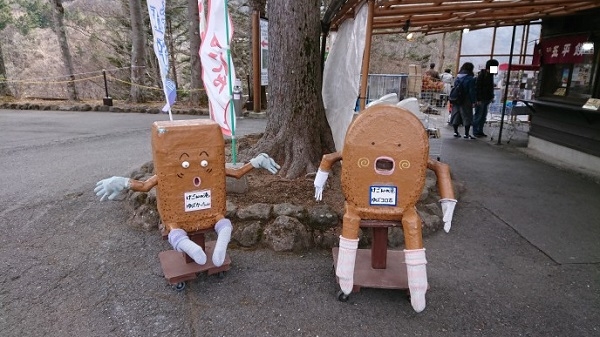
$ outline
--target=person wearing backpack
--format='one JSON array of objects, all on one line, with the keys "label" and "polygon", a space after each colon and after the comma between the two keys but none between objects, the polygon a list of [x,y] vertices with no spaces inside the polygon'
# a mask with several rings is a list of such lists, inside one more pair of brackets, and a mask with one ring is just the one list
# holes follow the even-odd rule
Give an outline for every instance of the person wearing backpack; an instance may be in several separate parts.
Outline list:
[{"label": "person wearing backpack", "polygon": [[479,72],[476,81],[476,92],[477,98],[474,117],[473,118],[473,135],[476,137],[487,137],[487,135],[482,131],[486,121],[489,105],[494,98],[494,76],[497,70],[499,63],[496,59],[491,59],[486,62],[486,67]]},{"label": "person wearing backpack", "polygon": [[450,123],[453,127],[454,131],[454,137],[458,138],[461,137],[458,128],[461,123],[464,127],[464,134],[463,138],[471,140],[476,138],[469,133],[472,124],[473,116],[473,109],[477,100],[476,92],[475,79],[473,71],[475,66],[470,62],[465,62],[461,67],[456,79],[449,98],[452,104],[452,110]]}]

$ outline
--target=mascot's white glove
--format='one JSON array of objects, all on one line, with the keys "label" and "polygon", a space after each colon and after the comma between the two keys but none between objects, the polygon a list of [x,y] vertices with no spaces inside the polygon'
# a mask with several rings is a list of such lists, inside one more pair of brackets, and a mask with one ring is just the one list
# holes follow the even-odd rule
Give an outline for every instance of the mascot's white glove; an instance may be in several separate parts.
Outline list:
[{"label": "mascot's white glove", "polygon": [[108,197],[109,200],[112,200],[118,196],[120,192],[130,187],[130,181],[128,178],[122,177],[113,176],[113,177],[105,179],[98,181],[94,190],[97,196],[101,196],[100,201],[104,201]]},{"label": "mascot's white glove", "polygon": [[451,223],[453,216],[454,211],[457,201],[456,199],[450,199],[446,198],[440,200],[441,205],[443,213],[443,217],[444,227],[445,232],[448,233],[451,228]]},{"label": "mascot's white glove", "polygon": [[276,174],[279,168],[281,167],[275,161],[266,154],[265,153],[261,153],[257,155],[257,156],[250,160],[250,162],[254,168],[262,168],[267,170],[273,174]]},{"label": "mascot's white glove", "polygon": [[411,300],[411,304],[413,308],[417,313],[423,311],[426,305],[425,295],[428,287],[428,283],[427,279],[425,250],[423,247],[422,249],[404,250],[405,260],[407,271],[407,277]]},{"label": "mascot's white glove", "polygon": [[358,245],[359,239],[346,239],[340,235],[340,240],[339,247],[336,270],[336,274],[341,289],[344,294],[348,295],[352,292],[353,286],[353,278]]},{"label": "mascot's white glove", "polygon": [[314,181],[315,191],[315,199],[318,201],[322,200],[322,196],[324,187],[326,182],[327,181],[329,172],[319,169],[317,173]]}]

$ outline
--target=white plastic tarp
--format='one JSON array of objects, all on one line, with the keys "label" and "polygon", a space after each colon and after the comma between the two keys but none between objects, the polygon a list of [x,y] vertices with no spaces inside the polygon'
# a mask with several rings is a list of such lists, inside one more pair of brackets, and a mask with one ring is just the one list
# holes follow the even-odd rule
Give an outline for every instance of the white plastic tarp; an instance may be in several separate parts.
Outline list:
[{"label": "white plastic tarp", "polygon": [[352,121],[359,91],[362,61],[365,47],[366,26],[368,10],[368,6],[363,5],[354,20],[345,20],[339,29],[334,39],[324,67],[323,84],[322,94],[328,122],[330,126],[337,151],[342,151],[345,136],[348,127]]}]

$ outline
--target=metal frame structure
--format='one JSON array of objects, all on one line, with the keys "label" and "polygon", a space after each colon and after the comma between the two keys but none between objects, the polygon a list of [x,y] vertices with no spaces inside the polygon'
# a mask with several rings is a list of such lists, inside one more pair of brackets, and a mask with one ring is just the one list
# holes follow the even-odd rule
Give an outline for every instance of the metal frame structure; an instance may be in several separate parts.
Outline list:
[{"label": "metal frame structure", "polygon": [[[437,34],[468,29],[473,30],[487,28],[513,26],[513,33],[508,70],[509,74],[511,69],[515,36],[515,27],[521,25],[527,25],[547,18],[574,15],[582,11],[600,8],[600,0],[332,0],[322,19],[323,32],[325,37],[331,31],[336,31],[345,20],[354,18],[357,12],[364,3],[368,5],[367,27],[360,88],[360,110],[365,109],[372,35],[377,34],[421,33],[427,35]],[[501,140],[502,130],[501,123],[498,144]],[[322,44],[326,43],[324,37]]]},{"label": "metal frame structure", "polygon": [[426,34],[436,34],[466,29],[474,30],[483,28],[520,25],[550,17],[571,15],[577,12],[600,7],[600,2],[596,0],[333,0],[325,13],[323,22],[329,25],[330,30],[336,30],[344,20],[355,17],[355,12],[362,4],[369,2],[373,7],[371,13],[372,21],[371,34],[390,34],[404,32],[418,32]]}]

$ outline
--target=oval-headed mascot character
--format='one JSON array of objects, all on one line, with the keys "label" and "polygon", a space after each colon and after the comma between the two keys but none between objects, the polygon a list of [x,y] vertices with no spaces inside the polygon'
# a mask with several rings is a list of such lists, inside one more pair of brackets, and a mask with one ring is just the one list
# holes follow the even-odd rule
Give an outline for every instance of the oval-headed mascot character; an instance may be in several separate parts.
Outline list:
[{"label": "oval-headed mascot character", "polygon": [[401,221],[405,239],[405,247],[404,252],[411,303],[415,311],[420,312],[425,308],[425,294],[428,286],[427,281],[425,249],[423,247],[421,221],[415,206],[421,195],[425,183],[427,167],[436,173],[444,218],[446,232],[449,231],[455,204],[454,194],[448,165],[429,158],[429,145],[427,133],[421,121],[407,110],[393,106],[378,105],[369,108],[360,113],[348,129],[342,151],[324,155],[315,179],[315,199],[321,200],[325,183],[332,166],[336,161],[342,160],[341,183],[346,202],[337,260],[336,272],[342,292],[347,296],[351,293],[353,286],[353,279],[358,243],[359,228],[361,220],[390,220]]},{"label": "oval-headed mascot character", "polygon": [[157,203],[160,216],[168,236],[169,243],[179,252],[184,252],[200,265],[205,265],[207,257],[202,248],[190,239],[187,234],[195,231],[214,228],[217,234],[217,239],[212,258],[213,264],[218,267],[223,264],[232,230],[231,220],[225,218],[226,208],[226,176],[240,178],[254,168],[263,168],[274,174],[280,167],[274,160],[263,152],[242,166],[235,169],[226,167],[223,136],[217,123],[207,119],[154,122],[152,126],[152,144],[155,175],[145,181],[141,181],[120,177],[112,177],[99,181],[94,191],[103,200],[107,199],[112,200],[122,191],[126,189],[145,193],[157,185]]}]

